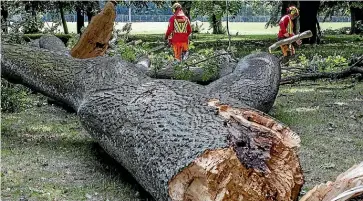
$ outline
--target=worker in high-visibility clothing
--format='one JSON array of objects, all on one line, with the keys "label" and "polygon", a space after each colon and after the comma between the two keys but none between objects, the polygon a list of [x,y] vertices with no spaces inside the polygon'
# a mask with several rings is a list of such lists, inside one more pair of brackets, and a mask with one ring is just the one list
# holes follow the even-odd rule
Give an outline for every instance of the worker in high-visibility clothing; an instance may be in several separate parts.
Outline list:
[{"label": "worker in high-visibility clothing", "polygon": [[[299,10],[294,6],[289,6],[291,7],[287,8],[287,14],[280,19],[279,26],[280,28],[278,34],[278,40],[281,40],[294,36],[293,28],[294,24],[293,25],[293,20],[299,16]],[[295,50],[293,45],[291,44],[285,44],[287,45],[282,45],[280,46],[283,54],[286,58],[287,55],[288,57],[289,51],[291,56],[295,54]],[[295,42],[299,45],[301,44],[301,40],[299,40]]]},{"label": "worker in high-visibility clothing", "polygon": [[169,23],[168,28],[165,35],[165,41],[166,39],[170,43],[173,48],[174,52],[174,56],[177,61],[181,61],[183,57],[187,57],[189,46],[189,35],[190,35],[192,31],[191,26],[189,19],[185,15],[182,9],[182,7],[179,3],[175,3],[172,7],[174,15],[169,19]]}]

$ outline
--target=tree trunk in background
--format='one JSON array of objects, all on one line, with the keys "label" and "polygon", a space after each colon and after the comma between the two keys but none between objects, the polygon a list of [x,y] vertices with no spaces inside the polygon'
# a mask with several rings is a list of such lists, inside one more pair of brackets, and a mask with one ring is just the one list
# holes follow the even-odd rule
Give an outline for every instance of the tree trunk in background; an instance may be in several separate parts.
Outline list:
[{"label": "tree trunk in background", "polygon": [[84,27],[84,13],[83,9],[79,4],[79,7],[78,5],[76,9],[77,15],[77,34],[81,34],[81,28]]},{"label": "tree trunk in background", "polygon": [[223,28],[221,19],[217,19],[216,15],[214,14],[213,14],[210,16],[211,20],[210,20],[213,30],[213,32],[211,33],[216,34],[223,34]]},{"label": "tree trunk in background", "polygon": [[86,15],[87,13],[88,23],[90,23],[94,15],[95,14],[91,11],[87,10]]},{"label": "tree trunk in background", "polygon": [[2,2],[1,9],[1,20],[2,30],[4,33],[8,33],[8,29],[7,22],[8,24],[7,20],[8,16],[9,12],[8,14],[8,9],[6,3],[7,2]]},{"label": "tree trunk in background", "polygon": [[351,16],[351,32],[349,33],[354,34],[358,34],[362,31],[358,29],[356,27],[356,22],[361,20],[363,24],[363,8],[356,8],[351,6],[350,8]]},{"label": "tree trunk in background", "polygon": [[309,30],[314,34],[311,38],[303,39],[303,43],[308,44],[312,44],[316,43],[317,39],[317,18],[318,10],[320,5],[320,1],[300,1],[300,32],[303,32]]},{"label": "tree trunk in background", "polygon": [[65,34],[69,34],[67,24],[64,13],[63,7],[63,3],[61,2],[59,2],[59,7],[61,18],[64,31]]}]

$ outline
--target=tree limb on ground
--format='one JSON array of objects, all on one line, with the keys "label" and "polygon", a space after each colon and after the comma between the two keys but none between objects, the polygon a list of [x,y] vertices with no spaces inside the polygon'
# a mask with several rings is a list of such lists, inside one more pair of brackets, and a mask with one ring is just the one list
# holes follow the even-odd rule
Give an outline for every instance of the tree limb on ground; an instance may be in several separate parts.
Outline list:
[{"label": "tree limb on ground", "polygon": [[340,72],[330,72],[332,73],[325,72],[319,73],[305,74],[287,77],[286,78],[282,78],[280,83],[281,85],[288,84],[293,84],[293,83],[305,80],[314,80],[321,79],[325,78],[338,79],[346,78],[354,74],[358,74],[358,73],[363,75],[363,67],[357,67],[356,65],[360,63],[363,59],[363,57],[361,57],[358,61],[353,64],[348,68]]},{"label": "tree limb on ground", "polygon": [[64,54],[28,46],[1,44],[1,75],[8,80],[16,80],[21,83],[73,108],[77,113],[83,126],[106,151],[129,171],[144,188],[157,200],[232,200],[245,199],[255,201],[271,200],[286,201],[296,200],[303,183],[303,177],[296,149],[299,145],[299,138],[291,130],[267,115],[254,109],[265,111],[270,110],[277,95],[280,78],[280,67],[278,59],[272,55],[265,53],[249,55],[239,62],[235,70],[230,74],[206,86],[202,86],[188,81],[177,80],[153,79],[147,76],[132,64],[115,57],[100,57],[89,59],[75,59]]},{"label": "tree limb on ground", "polygon": [[313,36],[312,32],[309,30],[304,32],[291,37],[286,39],[281,40],[273,44],[268,48],[270,53],[275,49],[281,46],[282,45],[290,44],[297,41],[305,38],[309,38]]}]

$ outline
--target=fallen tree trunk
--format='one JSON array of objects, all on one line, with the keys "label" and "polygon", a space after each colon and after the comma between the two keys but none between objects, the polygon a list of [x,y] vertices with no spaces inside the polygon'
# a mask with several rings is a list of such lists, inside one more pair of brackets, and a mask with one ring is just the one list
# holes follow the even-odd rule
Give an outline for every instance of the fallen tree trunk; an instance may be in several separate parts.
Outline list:
[{"label": "fallen tree trunk", "polygon": [[[353,166],[348,170],[338,176],[335,182],[330,181],[325,184],[321,184],[317,186],[315,186],[312,190],[308,191],[306,195],[301,198],[300,201],[344,201],[352,199],[357,197],[363,195],[363,162],[358,165]],[[357,199],[360,200],[362,199]]]},{"label": "fallen tree trunk", "polygon": [[[9,80],[16,80],[44,94],[68,105],[76,111],[83,126],[111,156],[121,163],[156,200],[250,200],[254,201],[269,200],[278,200],[282,201],[296,200],[303,182],[303,176],[295,149],[299,146],[299,138],[290,130],[263,113],[251,109],[247,106],[268,111],[272,106],[278,90],[280,75],[280,67],[277,57],[264,53],[251,55],[240,62],[235,70],[224,80],[217,81],[205,86],[186,81],[176,80],[159,80],[150,78],[133,65],[113,57],[100,57],[92,59],[74,59],[68,56],[45,50],[23,46],[2,44],[1,68],[2,76]],[[222,105],[216,99],[229,105]]]},{"label": "fallen tree trunk", "polygon": [[104,55],[108,47],[109,40],[110,40],[113,28],[114,21],[116,16],[115,5],[115,1],[110,1],[106,3],[106,4],[101,13],[93,17],[90,23],[85,30],[77,44],[72,48],[71,53],[72,57],[82,59],[87,58],[91,58]]},{"label": "fallen tree trunk", "polygon": [[313,35],[311,31],[309,30],[304,32],[289,38],[282,40],[279,41],[275,43],[268,48],[270,53],[273,52],[271,51],[277,48],[281,46],[280,45],[290,44],[296,41],[306,38],[312,37]]}]

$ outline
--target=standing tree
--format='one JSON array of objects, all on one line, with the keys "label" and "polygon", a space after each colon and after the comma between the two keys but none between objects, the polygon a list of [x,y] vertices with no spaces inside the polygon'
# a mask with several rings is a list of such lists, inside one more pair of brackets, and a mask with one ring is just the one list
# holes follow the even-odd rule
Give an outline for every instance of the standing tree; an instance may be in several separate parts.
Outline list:
[{"label": "standing tree", "polygon": [[68,32],[68,28],[64,13],[64,6],[65,2],[60,2],[62,1],[58,2],[58,6],[60,13],[62,23],[65,35],[66,34],[70,33]]},{"label": "standing tree", "polygon": [[3,2],[1,5],[1,22],[2,30],[4,33],[8,33],[7,20],[9,14],[7,4],[7,2]]},{"label": "standing tree", "polygon": [[320,1],[300,1],[300,32],[303,32],[309,30],[313,33],[313,36],[310,38],[303,39],[303,43],[306,43],[313,44],[317,42],[317,23],[318,23],[317,19],[320,3]]},{"label": "standing tree", "polygon": [[357,23],[359,20],[362,25],[363,21],[363,3],[361,2],[350,2],[350,6],[351,20],[351,29],[350,33],[353,34],[358,34],[362,32],[362,30],[357,27],[358,23]]},{"label": "standing tree", "polygon": [[[199,15],[207,15],[209,20],[210,25],[213,31],[211,32],[214,34],[224,34],[225,30],[222,25],[222,19],[223,17],[226,13],[226,5],[225,1],[208,1],[198,0],[193,2],[193,13],[195,13]],[[228,5],[228,13],[232,15],[236,14],[240,9],[243,4],[243,2],[239,1],[231,1]]]}]

